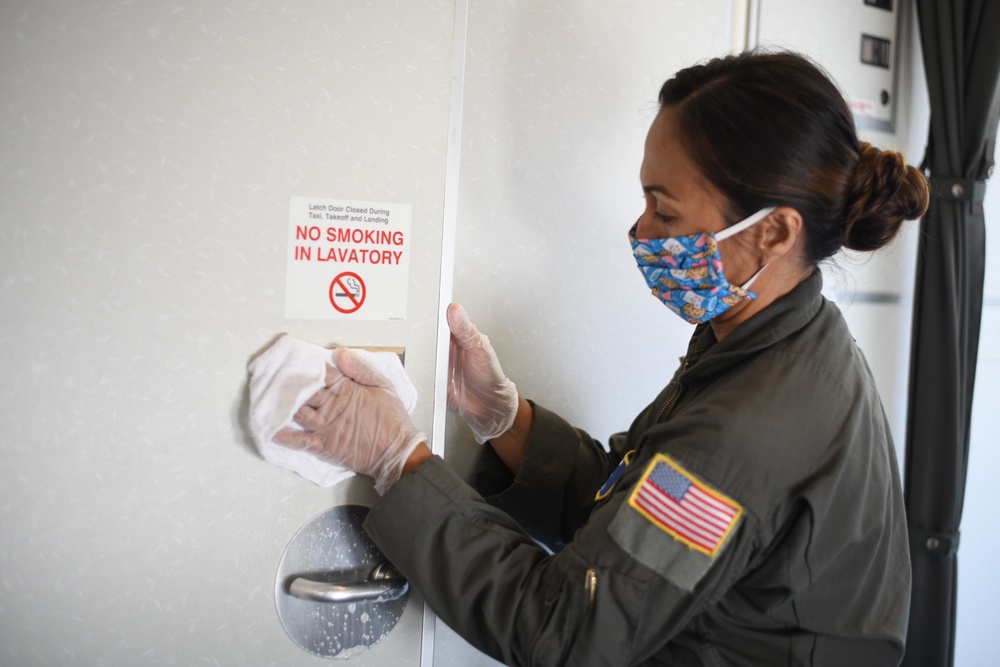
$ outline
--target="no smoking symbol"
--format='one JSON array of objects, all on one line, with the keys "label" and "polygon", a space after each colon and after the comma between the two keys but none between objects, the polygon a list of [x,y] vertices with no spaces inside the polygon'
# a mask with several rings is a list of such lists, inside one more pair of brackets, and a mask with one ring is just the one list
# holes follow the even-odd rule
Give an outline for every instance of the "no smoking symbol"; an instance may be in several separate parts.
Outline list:
[{"label": "no smoking symbol", "polygon": [[354,272],[343,272],[335,277],[329,286],[329,298],[332,305],[339,313],[350,314],[356,312],[364,303],[366,296],[366,288],[362,279]]}]

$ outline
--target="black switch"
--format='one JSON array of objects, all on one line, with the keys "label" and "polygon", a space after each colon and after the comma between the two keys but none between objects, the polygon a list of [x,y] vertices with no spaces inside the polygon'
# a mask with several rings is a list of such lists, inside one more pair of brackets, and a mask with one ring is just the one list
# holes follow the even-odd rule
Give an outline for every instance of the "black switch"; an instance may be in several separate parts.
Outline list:
[{"label": "black switch", "polygon": [[869,35],[861,34],[861,62],[863,63],[888,69],[890,67],[889,62],[891,41],[885,39]]}]

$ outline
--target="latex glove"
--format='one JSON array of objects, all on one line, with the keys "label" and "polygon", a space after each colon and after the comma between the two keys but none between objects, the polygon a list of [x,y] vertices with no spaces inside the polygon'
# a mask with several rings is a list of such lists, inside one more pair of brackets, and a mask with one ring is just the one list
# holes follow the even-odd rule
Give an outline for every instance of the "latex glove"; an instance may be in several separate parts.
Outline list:
[{"label": "latex glove", "polygon": [[518,408],[518,397],[516,386],[504,374],[488,337],[480,332],[470,320],[464,308],[457,304],[450,304],[447,315],[451,336],[449,360],[448,406],[466,419],[477,440],[481,444],[506,432],[513,424]]},{"label": "latex glove", "polygon": [[338,348],[334,354],[335,367],[327,365],[326,387],[315,393],[294,415],[293,419],[303,430],[284,428],[274,436],[274,441],[284,446],[307,451],[324,460],[374,478],[376,490],[381,494],[390,488],[402,475],[403,466],[414,449],[427,441],[426,436],[417,430],[388,380],[348,348]]}]

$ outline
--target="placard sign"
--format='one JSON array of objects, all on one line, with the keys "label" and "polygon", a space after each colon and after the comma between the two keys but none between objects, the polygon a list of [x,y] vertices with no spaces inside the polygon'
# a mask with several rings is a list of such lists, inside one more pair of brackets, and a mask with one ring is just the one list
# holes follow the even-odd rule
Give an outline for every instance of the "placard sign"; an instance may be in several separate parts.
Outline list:
[{"label": "placard sign", "polygon": [[361,201],[292,197],[290,202],[286,274],[285,317],[298,319],[404,320],[406,315],[411,239],[411,207],[407,205]]}]

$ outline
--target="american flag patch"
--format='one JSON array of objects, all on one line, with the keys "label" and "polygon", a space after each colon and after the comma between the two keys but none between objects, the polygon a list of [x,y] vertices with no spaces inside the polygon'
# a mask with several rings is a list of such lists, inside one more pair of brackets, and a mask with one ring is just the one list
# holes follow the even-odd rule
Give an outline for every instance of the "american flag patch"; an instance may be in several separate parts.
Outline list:
[{"label": "american flag patch", "polygon": [[629,504],[652,523],[686,545],[709,556],[715,555],[737,523],[743,511],[741,505],[723,495],[696,479],[665,455],[658,454],[650,464],[639,483],[630,495]]}]

